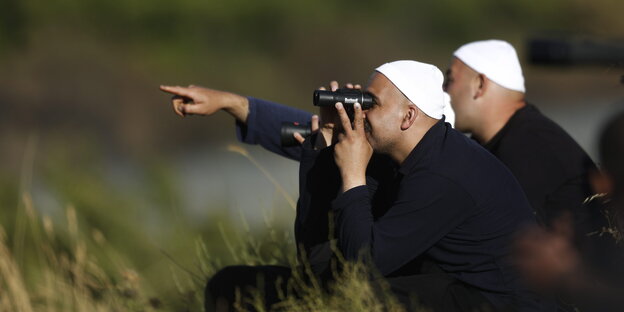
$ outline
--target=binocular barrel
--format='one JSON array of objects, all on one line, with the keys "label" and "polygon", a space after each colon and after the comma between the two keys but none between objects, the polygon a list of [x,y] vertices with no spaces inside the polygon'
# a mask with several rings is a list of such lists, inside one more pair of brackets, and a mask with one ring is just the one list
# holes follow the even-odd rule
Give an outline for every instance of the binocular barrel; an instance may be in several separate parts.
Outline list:
[{"label": "binocular barrel", "polygon": [[312,133],[310,125],[304,125],[294,122],[283,122],[281,128],[281,145],[285,147],[295,146],[300,143],[294,138],[294,133],[299,133],[305,138],[309,137]]},{"label": "binocular barrel", "polygon": [[329,106],[333,107],[337,102],[341,102],[345,107],[350,106],[356,103],[360,103],[362,109],[370,109],[375,102],[374,97],[370,93],[355,89],[339,89],[335,91],[315,90],[313,96],[313,104],[316,106]]}]

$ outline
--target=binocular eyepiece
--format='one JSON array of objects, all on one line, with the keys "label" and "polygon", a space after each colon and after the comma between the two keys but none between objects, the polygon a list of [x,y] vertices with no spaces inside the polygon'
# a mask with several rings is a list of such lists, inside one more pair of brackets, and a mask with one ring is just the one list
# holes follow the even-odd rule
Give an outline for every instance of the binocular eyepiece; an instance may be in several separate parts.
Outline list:
[{"label": "binocular eyepiece", "polygon": [[[325,107],[333,107],[338,102],[343,103],[345,109],[350,118],[353,119],[353,105],[359,102],[363,110],[370,109],[375,102],[374,96],[368,92],[364,92],[358,89],[341,88],[335,91],[315,90],[313,94],[313,102],[314,106]],[[305,139],[312,134],[309,124],[302,125],[302,124],[291,122],[283,122],[281,129],[281,144],[285,147],[294,146],[299,144],[294,137],[294,133],[299,132]]]}]

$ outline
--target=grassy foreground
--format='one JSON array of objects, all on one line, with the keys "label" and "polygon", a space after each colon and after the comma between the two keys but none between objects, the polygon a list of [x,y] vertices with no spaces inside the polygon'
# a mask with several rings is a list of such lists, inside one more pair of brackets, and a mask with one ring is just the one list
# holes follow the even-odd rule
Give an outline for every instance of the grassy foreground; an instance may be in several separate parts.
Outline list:
[{"label": "grassy foreground", "polygon": [[[160,273],[171,275],[176,284],[178,303],[168,305],[143,282],[144,278],[130,265],[123,262],[123,255],[117,255],[100,231],[94,230],[87,236],[77,222],[76,210],[71,206],[66,209],[67,227],[60,234],[48,218],[39,218],[28,196],[24,196],[25,224],[28,230],[23,239],[34,248],[26,261],[19,262],[9,247],[4,229],[0,229],[0,311],[158,311],[162,310],[201,311],[203,282],[219,268],[220,259],[210,255],[206,246],[201,241],[197,245],[199,272],[189,272],[184,277],[173,271]],[[347,264],[342,272],[337,275],[337,281],[328,292],[322,289],[318,283],[305,283],[303,277],[297,275],[293,280],[293,287],[300,294],[297,298],[284,294],[284,301],[273,308],[283,311],[404,311],[391,295],[377,293],[368,281],[369,273],[363,264]],[[235,264],[275,264],[287,259],[294,264],[291,254],[284,254],[277,235],[269,235],[261,240],[256,240],[251,236],[237,236],[235,241],[223,239],[230,250]],[[266,311],[259,290],[250,298],[239,298],[238,310],[244,311],[243,306],[253,305],[258,311]],[[196,276],[195,281],[187,276]],[[265,259],[267,254],[272,255],[269,259]]]},{"label": "grassy foreground", "polygon": [[[210,216],[210,222],[193,226],[187,221],[168,221],[165,227],[154,226],[155,221],[138,221],[132,217],[136,212],[131,207],[137,203],[108,189],[105,182],[95,182],[97,187],[93,187],[92,174],[89,183],[70,170],[52,170],[53,173],[65,172],[67,178],[82,186],[66,192],[67,197],[75,203],[65,205],[59,214],[43,213],[46,207],[36,207],[29,192],[23,192],[17,201],[7,200],[19,189],[6,187],[1,195],[5,208],[0,229],[0,311],[203,311],[203,290],[207,279],[223,266],[231,264],[258,265],[262,264],[291,265],[296,264],[294,243],[289,226],[274,223],[269,216],[263,229],[251,229],[247,224],[236,224],[222,215]],[[297,275],[289,282],[299,295],[295,297],[283,293],[283,301],[271,309],[282,311],[403,311],[402,307],[388,292],[373,288],[368,281],[369,272],[363,264],[346,264],[327,291],[315,282],[302,282],[308,279]],[[259,311],[266,311],[259,291],[249,298],[240,298],[237,307],[239,311],[250,305]],[[163,214],[163,219],[174,219],[170,215],[159,210],[153,210],[154,215]],[[257,164],[244,150],[233,149]],[[167,183],[157,183],[161,194]],[[16,208],[13,214],[6,213],[12,204]],[[276,184],[277,193],[284,191]]]}]

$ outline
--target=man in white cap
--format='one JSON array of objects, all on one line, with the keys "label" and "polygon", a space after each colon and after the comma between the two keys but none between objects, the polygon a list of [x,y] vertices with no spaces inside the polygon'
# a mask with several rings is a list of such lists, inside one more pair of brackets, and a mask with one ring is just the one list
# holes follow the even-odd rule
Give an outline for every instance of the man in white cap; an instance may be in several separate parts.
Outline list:
[{"label": "man in white cap", "polygon": [[509,43],[499,40],[487,40],[467,43],[454,52],[447,74],[445,89],[451,97],[451,103],[456,114],[456,129],[471,134],[473,138],[503,162],[512,172],[523,188],[540,223],[549,227],[565,210],[574,213],[591,193],[588,178],[588,172],[596,168],[589,156],[561,127],[545,116],[534,106],[525,102],[525,88],[522,70],[515,50]]},{"label": "man in white cap", "polygon": [[[485,302],[497,308],[510,307],[537,310],[536,304],[520,285],[508,260],[510,239],[520,226],[533,222],[530,207],[519,185],[503,164],[489,153],[444,122],[443,111],[445,105],[442,74],[435,66],[413,61],[398,61],[381,65],[373,75],[366,90],[375,96],[377,105],[364,112],[356,105],[353,129],[341,105],[336,105],[344,130],[334,148],[334,155],[342,181],[341,192],[331,204],[336,216],[338,246],[347,259],[356,260],[362,249],[368,251],[374,264],[386,278],[400,299],[405,299],[408,294],[415,294],[425,305],[437,311],[447,311],[480,309]],[[366,178],[368,160],[373,151],[389,156],[398,167],[395,177],[388,185],[395,192],[377,202]],[[421,272],[413,265],[427,258],[438,271]]]},{"label": "man in white cap", "polygon": [[[380,66],[374,73],[366,90],[374,96],[376,104],[365,112],[356,104],[353,127],[341,104],[336,106],[344,132],[339,133],[337,143],[329,148],[317,149],[312,141],[322,139],[321,135],[313,136],[300,147],[300,198],[297,209],[296,233],[298,242],[314,252],[321,245],[327,246],[327,213],[330,208],[335,216],[337,246],[347,260],[355,260],[364,252],[389,283],[402,302],[409,305],[412,295],[416,295],[422,304],[438,311],[453,311],[511,307],[534,310],[538,303],[520,284],[512,266],[508,261],[510,240],[520,225],[534,223],[529,205],[519,185],[503,164],[480,146],[445,123],[443,112],[447,102],[442,88],[443,74],[434,66],[413,61],[397,61]],[[271,114],[265,109],[274,104],[266,103],[258,104],[257,99],[247,98],[248,111],[245,118],[237,117],[245,139],[270,148],[279,140],[279,131],[265,126],[283,118],[298,118],[295,112],[282,111],[282,115]],[[226,282],[241,278],[237,272],[266,273],[237,267],[214,277],[207,288],[212,296],[226,296],[222,291]],[[196,95],[187,89],[163,89],[193,99],[195,104],[182,104],[176,111],[196,113],[208,105],[199,95],[213,92],[195,89]],[[329,262],[331,256],[318,251],[314,262]],[[246,99],[233,97],[232,103],[243,103]],[[268,137],[275,143],[266,144]]]}]

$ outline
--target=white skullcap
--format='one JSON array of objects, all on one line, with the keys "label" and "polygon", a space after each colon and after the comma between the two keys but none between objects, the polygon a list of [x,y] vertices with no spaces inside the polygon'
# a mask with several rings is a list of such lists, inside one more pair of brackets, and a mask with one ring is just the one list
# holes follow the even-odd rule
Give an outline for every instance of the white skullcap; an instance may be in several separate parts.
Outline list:
[{"label": "white skullcap", "polygon": [[[428,116],[437,119],[441,119],[444,113],[447,118],[447,122],[451,114],[446,115],[449,111],[452,113],[449,97],[443,90],[443,74],[437,67],[432,65],[409,60],[401,60],[383,64],[375,70],[384,75],[413,103]],[[454,120],[454,113],[452,115]]]},{"label": "white skullcap", "polygon": [[453,55],[474,70],[482,74],[499,85],[505,88],[525,93],[524,79],[516,51],[510,43],[500,40],[485,40],[483,41],[478,41],[465,44],[455,51]]}]

